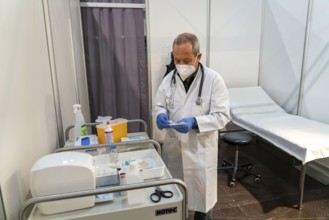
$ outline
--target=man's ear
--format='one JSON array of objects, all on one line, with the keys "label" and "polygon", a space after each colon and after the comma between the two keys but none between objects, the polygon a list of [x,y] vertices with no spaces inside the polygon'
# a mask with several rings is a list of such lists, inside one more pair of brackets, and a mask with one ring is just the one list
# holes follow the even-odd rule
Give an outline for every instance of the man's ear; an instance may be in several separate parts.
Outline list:
[{"label": "man's ear", "polygon": [[200,62],[202,55],[202,53],[198,53],[197,58],[198,62]]}]

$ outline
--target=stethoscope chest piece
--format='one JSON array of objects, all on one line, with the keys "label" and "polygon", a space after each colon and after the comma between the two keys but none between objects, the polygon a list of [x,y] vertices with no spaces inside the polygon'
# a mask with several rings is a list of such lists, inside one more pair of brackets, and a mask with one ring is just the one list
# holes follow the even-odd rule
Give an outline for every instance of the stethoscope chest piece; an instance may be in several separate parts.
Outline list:
[{"label": "stethoscope chest piece", "polygon": [[202,103],[202,98],[200,97],[198,97],[196,101],[196,105],[200,106]]},{"label": "stethoscope chest piece", "polygon": [[170,98],[167,102],[168,106],[170,109],[174,109],[174,102],[173,98]]}]

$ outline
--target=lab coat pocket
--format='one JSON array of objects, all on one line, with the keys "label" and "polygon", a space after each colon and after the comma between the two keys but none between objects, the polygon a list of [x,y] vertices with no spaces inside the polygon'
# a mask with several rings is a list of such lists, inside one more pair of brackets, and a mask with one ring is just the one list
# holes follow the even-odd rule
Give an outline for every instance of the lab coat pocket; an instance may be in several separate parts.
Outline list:
[{"label": "lab coat pocket", "polygon": [[209,114],[210,110],[210,96],[202,96],[201,98],[201,102],[199,106],[196,101],[195,106],[195,108],[194,108],[196,112],[194,113],[197,115],[205,115]]},{"label": "lab coat pocket", "polygon": [[196,132],[197,137],[200,141],[200,139],[208,138],[209,134],[209,132]]},{"label": "lab coat pocket", "polygon": [[167,133],[170,138],[174,138],[174,139],[178,138],[178,136],[174,129],[170,128],[168,130],[167,128]]}]

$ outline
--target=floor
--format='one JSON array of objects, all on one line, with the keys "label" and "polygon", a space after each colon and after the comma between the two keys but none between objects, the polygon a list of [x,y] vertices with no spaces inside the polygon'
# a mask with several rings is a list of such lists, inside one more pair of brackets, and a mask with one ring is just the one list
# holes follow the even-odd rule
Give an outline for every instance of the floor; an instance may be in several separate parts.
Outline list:
[{"label": "floor", "polygon": [[[213,219],[242,220],[250,219],[255,220],[268,219],[272,220],[277,219],[305,219],[309,220],[322,219],[320,220],[329,219],[329,176],[326,182],[320,182],[306,174],[303,208],[301,212],[295,207],[298,202],[299,178],[298,161],[261,139],[254,137],[253,142],[249,145],[240,148],[240,162],[253,161],[252,171],[261,174],[261,182],[255,183],[253,177],[240,174],[235,186],[229,188],[230,177],[231,171],[218,171],[218,201],[213,210]],[[220,165],[223,158],[233,162],[234,154],[234,147],[228,145],[220,141],[219,154],[219,161]],[[193,220],[193,213],[190,211],[188,220]],[[307,173],[312,172],[308,168]]]}]

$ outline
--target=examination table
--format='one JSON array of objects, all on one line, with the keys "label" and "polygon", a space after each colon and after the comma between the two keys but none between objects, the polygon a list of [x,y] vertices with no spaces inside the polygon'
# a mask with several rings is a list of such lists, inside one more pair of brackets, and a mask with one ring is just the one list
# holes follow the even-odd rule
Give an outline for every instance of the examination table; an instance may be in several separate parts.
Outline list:
[{"label": "examination table", "polygon": [[275,103],[265,91],[261,87],[257,86],[255,87],[233,88],[229,88],[230,104],[230,110],[232,122],[241,127],[251,132],[268,141],[285,152],[291,155],[303,163],[300,175],[300,190],[298,208],[302,210],[306,166],[308,162],[323,158],[329,157],[329,125],[308,119],[300,116],[287,113],[285,110]]}]

